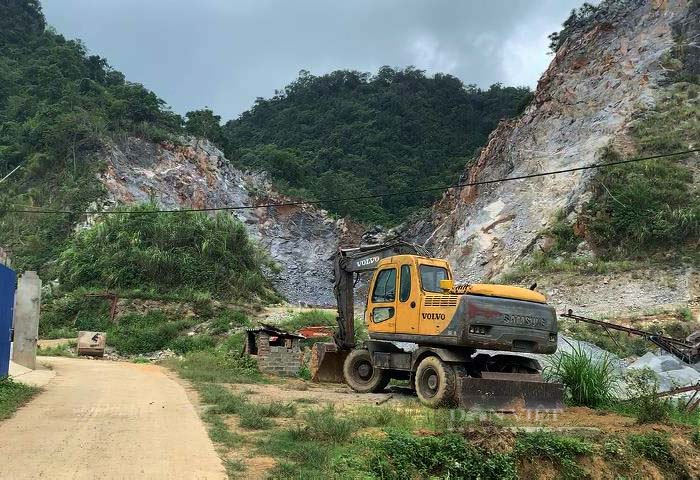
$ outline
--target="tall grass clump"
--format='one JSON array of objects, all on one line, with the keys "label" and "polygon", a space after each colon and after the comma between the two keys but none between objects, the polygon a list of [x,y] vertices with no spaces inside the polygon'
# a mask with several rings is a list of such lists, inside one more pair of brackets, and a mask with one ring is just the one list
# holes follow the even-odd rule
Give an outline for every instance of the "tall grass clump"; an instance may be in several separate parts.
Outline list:
[{"label": "tall grass clump", "polygon": [[570,352],[561,351],[554,356],[544,370],[544,375],[548,380],[560,382],[564,384],[568,401],[571,405],[598,408],[607,405],[613,400],[620,378],[613,361],[613,357],[605,353],[600,358],[595,358],[579,346],[574,346]]},{"label": "tall grass clump", "polygon": [[141,289],[150,288],[160,293],[186,288],[208,292],[223,298],[256,298],[265,302],[278,299],[263,273],[263,269],[274,269],[275,265],[249,237],[242,223],[225,213],[210,216],[200,213],[187,213],[167,215],[150,215],[159,207],[151,203],[128,208],[139,213],[126,215],[106,215],[94,226],[76,233],[58,259],[57,274],[62,287],[69,291],[78,287],[106,289]]},{"label": "tall grass clump", "polygon": [[326,407],[312,410],[306,413],[304,417],[305,424],[294,431],[295,437],[301,440],[320,440],[335,443],[341,443],[348,440],[356,430],[356,423],[351,419],[337,416],[336,412],[333,405],[327,405]]}]

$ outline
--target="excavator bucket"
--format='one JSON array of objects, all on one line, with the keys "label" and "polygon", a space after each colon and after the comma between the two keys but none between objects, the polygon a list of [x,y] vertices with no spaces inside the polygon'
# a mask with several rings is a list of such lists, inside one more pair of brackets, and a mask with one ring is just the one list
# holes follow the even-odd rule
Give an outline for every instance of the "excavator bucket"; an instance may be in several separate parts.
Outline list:
[{"label": "excavator bucket", "polygon": [[563,409],[564,388],[562,384],[545,382],[539,374],[505,373],[499,373],[483,372],[481,378],[476,378],[461,376],[458,380],[458,402],[460,407],[467,409],[491,410],[501,412],[511,412],[523,410],[535,410],[550,411]]},{"label": "excavator bucket", "polygon": [[349,351],[340,349],[335,343],[324,343],[318,342],[313,345],[310,365],[312,380],[314,382],[344,383],[343,365]]}]

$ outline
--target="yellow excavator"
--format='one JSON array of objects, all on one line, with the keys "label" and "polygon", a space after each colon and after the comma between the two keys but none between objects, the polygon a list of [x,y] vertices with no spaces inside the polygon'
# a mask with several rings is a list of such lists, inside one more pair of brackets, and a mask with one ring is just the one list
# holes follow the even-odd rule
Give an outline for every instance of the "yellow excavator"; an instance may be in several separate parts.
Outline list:
[{"label": "yellow excavator", "polygon": [[[422,403],[434,407],[457,405],[464,407],[506,411],[521,409],[558,409],[562,407],[563,388],[561,384],[545,382],[541,376],[541,366],[531,354],[551,354],[557,350],[557,320],[554,308],[548,305],[544,296],[535,290],[513,286],[489,284],[456,285],[448,261],[432,257],[422,247],[401,241],[339,250],[333,258],[335,278],[334,285],[338,314],[338,327],[333,343],[314,344],[311,366],[313,380],[324,382],[343,382],[359,393],[381,392],[392,379],[408,380]],[[370,338],[361,345],[356,345],[354,331],[354,290],[359,273],[372,272],[364,318]]]}]

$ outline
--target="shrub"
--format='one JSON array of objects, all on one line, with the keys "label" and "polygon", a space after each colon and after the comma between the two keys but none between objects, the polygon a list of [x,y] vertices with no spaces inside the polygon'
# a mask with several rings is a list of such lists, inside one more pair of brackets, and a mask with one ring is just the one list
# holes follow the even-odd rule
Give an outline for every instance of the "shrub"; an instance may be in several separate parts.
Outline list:
[{"label": "shrub", "polygon": [[626,373],[625,378],[630,405],[639,423],[658,422],[668,419],[671,406],[668,400],[664,399],[658,397],[659,389],[659,382],[656,373],[648,368],[636,370],[631,370]]},{"label": "shrub", "polygon": [[214,348],[216,344],[215,339],[208,335],[193,335],[191,336],[181,336],[176,338],[168,344],[168,348],[179,354],[184,354],[188,352],[206,350]]},{"label": "shrub", "polygon": [[242,354],[244,348],[245,338],[245,332],[239,332],[226,337],[219,345],[219,350],[232,354],[238,355]]},{"label": "shrub", "polygon": [[558,435],[548,432],[541,431],[541,432],[522,434],[518,436],[515,447],[515,454],[522,458],[531,458],[536,457],[545,458],[561,466],[565,478],[580,478],[582,473],[581,469],[576,462],[576,458],[581,456],[593,454],[593,448],[591,444],[578,438]]},{"label": "shrub", "polygon": [[304,380],[310,381],[312,377],[309,363],[308,361],[304,361],[298,373],[298,377]]},{"label": "shrub", "polygon": [[50,347],[38,347],[37,352],[37,356],[48,356],[71,357],[76,357],[75,344],[64,343],[62,344]]},{"label": "shrub", "polygon": [[670,445],[667,437],[658,433],[649,433],[645,434],[629,435],[630,448],[637,453],[645,458],[658,464],[668,464],[673,458],[671,454]]},{"label": "shrub", "polygon": [[250,325],[250,321],[245,313],[239,310],[224,309],[213,318],[209,326],[209,332],[213,335],[217,335],[225,333],[235,327],[248,326]]},{"label": "shrub", "polygon": [[590,232],[596,244],[607,246],[619,245],[625,252],[629,252],[649,250],[662,245],[676,245],[686,240],[700,236],[700,199],[691,193],[692,172],[686,167],[669,160],[655,160],[636,164],[629,164],[603,169],[597,178],[600,192],[593,203],[589,204]]},{"label": "shrub", "polygon": [[[58,276],[62,286],[68,289],[83,287],[132,289],[137,288],[151,288],[159,292],[188,287],[205,292],[211,292],[227,299],[234,298],[273,300],[278,299],[263,276],[262,269],[275,267],[271,260],[249,238],[243,225],[229,214],[220,213],[213,217],[202,213],[185,213],[174,215],[149,215],[159,208],[153,203],[128,208],[144,214],[114,215],[104,216],[97,225],[74,234],[68,247],[59,255]],[[195,303],[205,316],[211,315],[211,307],[205,298]]]},{"label": "shrub", "polygon": [[611,356],[604,354],[599,358],[595,359],[580,346],[576,346],[569,352],[561,351],[552,357],[549,364],[544,368],[544,374],[547,379],[557,381],[564,384],[569,402],[573,405],[598,408],[609,404],[613,398],[620,377],[616,369]]},{"label": "shrub", "polygon": [[555,216],[555,223],[550,227],[546,233],[554,238],[554,244],[548,254],[552,256],[558,253],[575,251],[578,245],[582,239],[576,236],[572,225],[567,219],[566,211],[560,210]]},{"label": "shrub", "polygon": [[591,343],[604,350],[612,353],[622,358],[633,356],[641,356],[649,351],[649,342],[643,338],[629,335],[623,332],[610,331],[606,331],[598,326],[566,321],[562,324],[567,326],[566,331],[572,337],[578,340]]},{"label": "shrub", "polygon": [[122,317],[119,325],[111,330],[107,338],[109,343],[122,353],[129,354],[137,354],[151,352],[164,349],[183,331],[191,326],[191,322],[187,320],[170,320],[163,311],[151,311],[143,315],[131,314]]},{"label": "shrub", "polygon": [[214,315],[214,311],[211,298],[211,295],[207,292],[206,296],[201,294],[192,302],[193,309],[195,314],[199,317],[203,319],[211,319]]},{"label": "shrub", "polygon": [[[658,250],[665,254],[669,248],[676,250],[686,243],[692,246],[692,242],[700,236],[700,190],[694,179],[693,169],[686,164],[697,161],[697,154],[689,154],[685,158],[681,156],[628,164],[602,169],[595,178],[594,197],[586,207],[584,215],[588,227],[587,231],[593,243],[615,254],[637,254]],[[697,98],[700,88],[696,85],[678,83],[671,86],[659,98],[655,110],[648,112],[633,125],[632,134],[638,146],[639,156],[677,152],[696,146],[700,133],[700,120],[697,114]],[[603,152],[603,161],[614,161],[621,157],[611,147]]]},{"label": "shrub", "polygon": [[335,314],[331,312],[322,310],[311,310],[309,311],[296,313],[290,318],[281,323],[280,327],[289,331],[294,331],[307,326],[316,326],[320,325],[327,326],[335,326],[336,324]]},{"label": "shrub", "polygon": [[417,436],[405,430],[387,430],[387,436],[372,441],[369,449],[370,457],[366,462],[376,477],[386,479],[421,478],[488,479],[514,479],[518,477],[514,459],[509,454],[482,451],[466,442],[463,437],[453,434],[434,436]]},{"label": "shrub", "polygon": [[681,321],[690,322],[694,319],[692,311],[689,307],[685,306],[687,307],[682,307],[677,310],[677,313],[681,320]]},{"label": "shrub", "polygon": [[51,328],[45,329],[43,334],[40,334],[40,338],[47,339],[52,339],[73,338],[77,337],[78,333],[75,328],[67,327],[58,327],[56,328]]},{"label": "shrub", "polygon": [[100,331],[107,331],[111,326],[109,319],[109,302],[103,298],[86,296],[86,291],[81,289],[59,298],[51,296],[45,299],[41,309],[39,332],[41,338],[60,338],[64,336],[72,337],[77,336],[77,330]]}]

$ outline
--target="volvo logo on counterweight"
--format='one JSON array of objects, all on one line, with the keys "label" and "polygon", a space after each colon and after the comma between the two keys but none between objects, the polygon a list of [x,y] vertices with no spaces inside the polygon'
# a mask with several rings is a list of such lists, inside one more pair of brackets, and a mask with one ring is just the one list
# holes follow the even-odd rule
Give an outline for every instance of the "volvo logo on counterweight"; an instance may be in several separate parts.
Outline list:
[{"label": "volvo logo on counterweight", "polygon": [[504,314],[504,323],[508,325],[519,326],[523,326],[541,328],[546,328],[547,322],[544,318],[531,316]]}]

